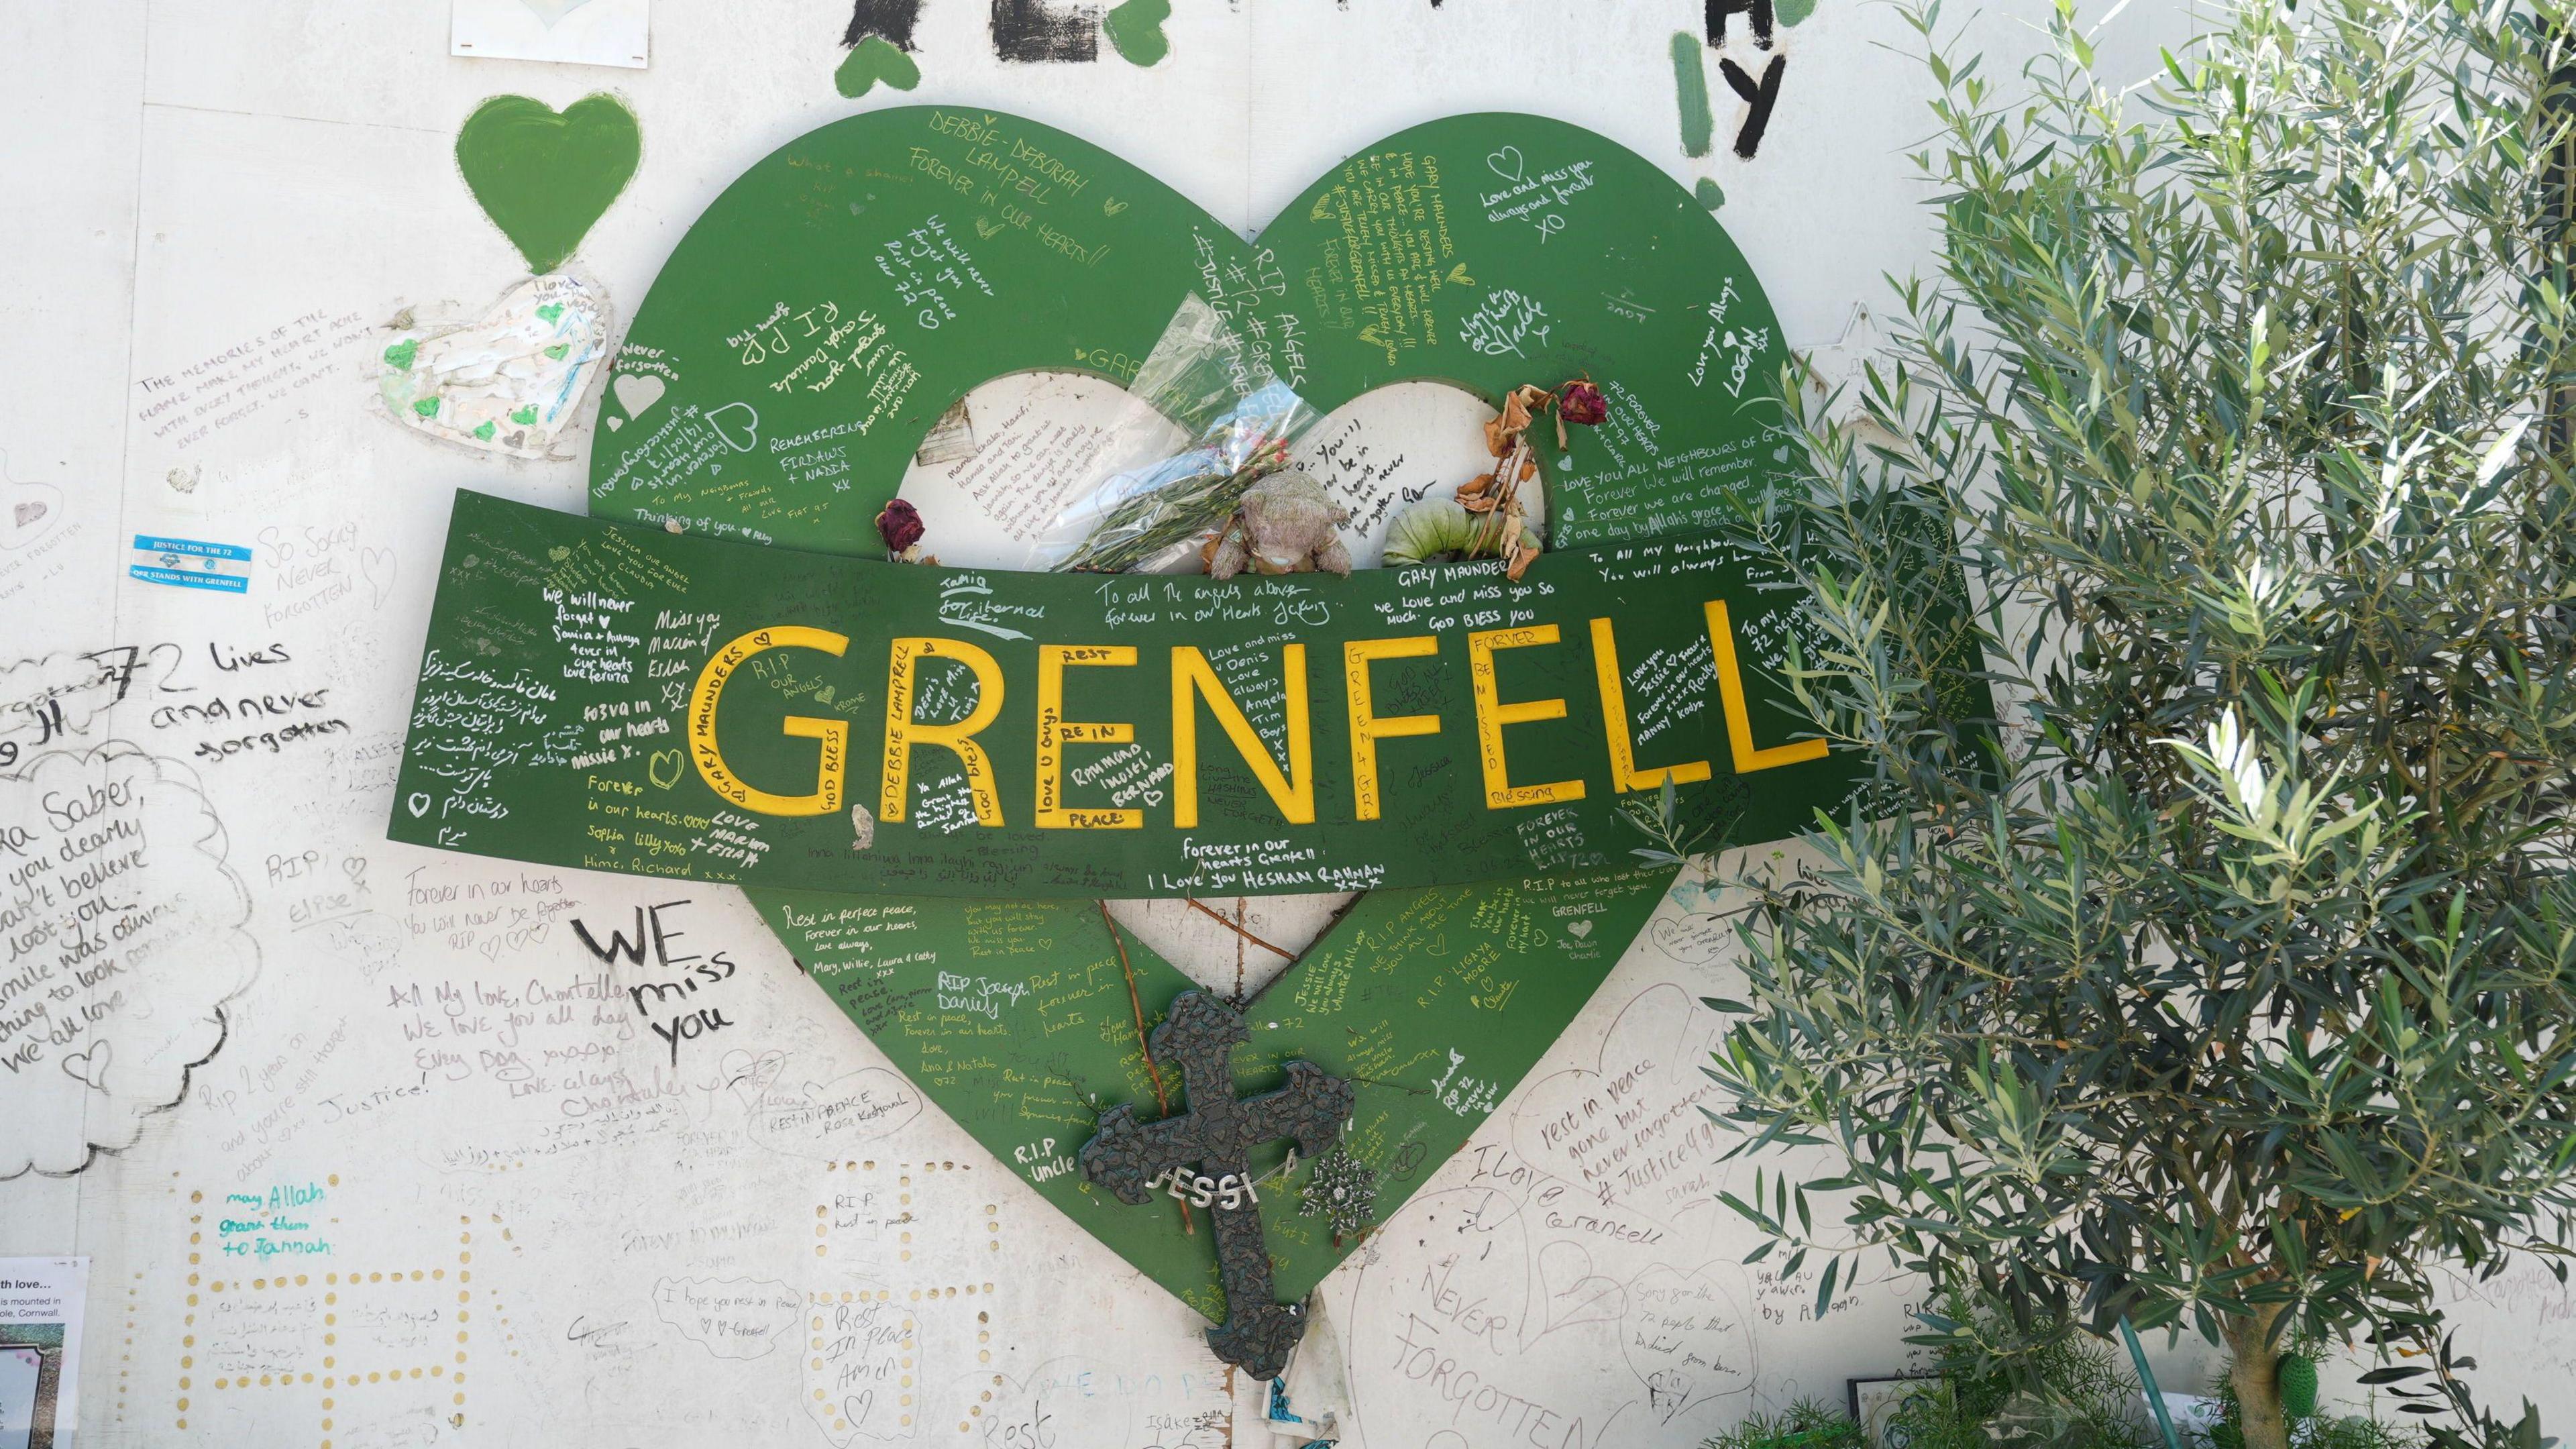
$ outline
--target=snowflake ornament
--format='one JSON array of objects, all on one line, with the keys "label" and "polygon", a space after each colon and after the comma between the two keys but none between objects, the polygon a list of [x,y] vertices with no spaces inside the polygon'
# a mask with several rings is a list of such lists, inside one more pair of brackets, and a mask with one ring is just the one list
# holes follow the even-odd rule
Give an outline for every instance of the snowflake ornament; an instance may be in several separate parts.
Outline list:
[{"label": "snowflake ornament", "polygon": [[1378,1174],[1338,1144],[1314,1162],[1301,1192],[1300,1216],[1324,1216],[1338,1244],[1343,1237],[1360,1235],[1373,1226]]}]

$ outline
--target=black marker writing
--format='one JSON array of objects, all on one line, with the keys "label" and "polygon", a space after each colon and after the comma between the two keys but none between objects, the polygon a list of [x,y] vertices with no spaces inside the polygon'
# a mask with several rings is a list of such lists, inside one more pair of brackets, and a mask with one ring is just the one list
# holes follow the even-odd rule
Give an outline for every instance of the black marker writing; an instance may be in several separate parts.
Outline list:
[{"label": "black marker writing", "polygon": [[[733,1025],[719,1008],[690,1008],[690,1001],[699,991],[730,978],[737,968],[724,951],[673,955],[670,944],[687,934],[668,927],[664,915],[690,903],[685,899],[636,908],[632,939],[611,928],[605,947],[582,919],[572,919],[573,931],[584,947],[605,964],[614,967],[621,956],[631,966],[642,966],[649,943],[655,967],[674,976],[669,979],[643,981],[626,988],[631,1007],[669,1047],[672,1063],[677,1063],[679,1044]],[[679,1014],[655,1021],[655,1010],[676,1004]]]}]

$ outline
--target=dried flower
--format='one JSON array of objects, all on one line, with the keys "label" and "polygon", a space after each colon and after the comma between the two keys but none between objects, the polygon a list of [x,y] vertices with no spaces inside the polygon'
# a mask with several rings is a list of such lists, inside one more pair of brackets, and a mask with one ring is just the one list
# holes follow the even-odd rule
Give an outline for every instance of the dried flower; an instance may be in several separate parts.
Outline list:
[{"label": "dried flower", "polygon": [[909,501],[899,497],[890,501],[875,519],[876,525],[889,552],[901,556],[921,540],[926,527],[916,507]]},{"label": "dried flower", "polygon": [[1507,394],[1497,417],[1486,422],[1485,429],[1490,453],[1498,457],[1505,455],[1526,429],[1534,415],[1551,395],[1535,385],[1524,385]]},{"label": "dried flower", "polygon": [[1556,394],[1558,416],[1563,422],[1583,426],[1595,426],[1605,421],[1607,414],[1606,400],[1600,389],[1588,380],[1577,379],[1565,383]]}]

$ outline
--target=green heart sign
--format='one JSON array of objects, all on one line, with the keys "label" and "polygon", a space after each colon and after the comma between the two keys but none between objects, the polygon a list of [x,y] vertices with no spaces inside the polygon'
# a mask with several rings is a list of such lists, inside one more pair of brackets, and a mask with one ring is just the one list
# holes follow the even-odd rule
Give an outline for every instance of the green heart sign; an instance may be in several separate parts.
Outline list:
[{"label": "green heart sign", "polygon": [[[1615,544],[1731,522],[1778,468],[1760,399],[1786,355],[1762,288],[1706,206],[1651,164],[1594,133],[1537,117],[1486,113],[1432,122],[1368,146],[1315,183],[1250,243],[1157,180],[1084,141],[1016,117],[969,108],[911,107],[853,116],[794,141],[747,171],[692,225],[640,306],[624,352],[593,455],[592,512],[801,549],[881,556],[874,521],[930,426],[980,382],[1018,370],[1073,370],[1130,380],[1186,294],[1202,295],[1320,412],[1392,383],[1439,379],[1488,397],[1586,374],[1609,396],[1611,420],[1544,468],[1554,546]],[[1142,1044],[1189,981],[1086,902],[933,899],[753,890],[751,898],[803,967],[924,1093],[1068,1216],[1212,1319],[1223,1316],[1207,1214],[1187,1232],[1171,1203],[1129,1207],[1087,1183],[1074,1158],[1107,1105],[1135,1102],[1147,1119],[1184,1109]],[[1613,872],[1369,893],[1243,1012],[1252,1042],[1232,1059],[1239,1093],[1269,1091],[1300,1058],[1358,1086],[1345,1146],[1377,1176],[1381,1221],[1450,1157],[1556,1039],[1650,916],[1670,871]],[[1265,1182],[1258,1200],[1281,1299],[1299,1299],[1353,1247],[1298,1210],[1301,1172]],[[1601,1177],[1653,1182],[1674,1163],[1601,1161]]]},{"label": "green heart sign", "polygon": [[640,135],[634,115],[614,97],[601,93],[583,98],[560,113],[529,97],[505,94],[485,101],[468,117],[457,137],[455,152],[459,169],[476,201],[538,274],[552,271],[573,251],[630,180],[640,159]]}]

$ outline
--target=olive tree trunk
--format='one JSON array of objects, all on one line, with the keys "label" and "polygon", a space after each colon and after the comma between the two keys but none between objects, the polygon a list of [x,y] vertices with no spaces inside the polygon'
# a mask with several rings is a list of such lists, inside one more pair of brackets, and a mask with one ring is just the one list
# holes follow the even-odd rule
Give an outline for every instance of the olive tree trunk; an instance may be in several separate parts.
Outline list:
[{"label": "olive tree trunk", "polygon": [[2278,1375],[2278,1349],[2271,1330],[2284,1309],[2278,1304],[2257,1308],[2251,1316],[2228,1321],[2227,1336],[2233,1359],[2230,1377],[2236,1395],[2245,1449],[2288,1449],[2288,1425],[2281,1397]]}]

